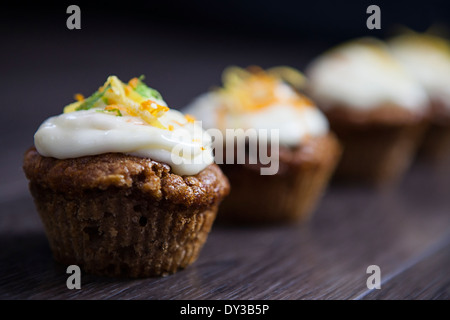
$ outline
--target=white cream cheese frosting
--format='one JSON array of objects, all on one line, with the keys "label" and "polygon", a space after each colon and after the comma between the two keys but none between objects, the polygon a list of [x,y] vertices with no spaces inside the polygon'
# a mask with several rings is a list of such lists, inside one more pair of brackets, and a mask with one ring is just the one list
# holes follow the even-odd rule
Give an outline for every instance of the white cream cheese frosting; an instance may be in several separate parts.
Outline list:
[{"label": "white cream cheese frosting", "polygon": [[119,115],[112,112],[105,112],[104,108],[95,107],[87,110],[82,110],[66,113],[52,117],[43,122],[35,134],[34,141],[36,149],[42,156],[60,159],[74,158],[114,152],[149,158],[170,165],[174,173],[180,175],[195,175],[213,163],[212,144],[211,138],[199,125],[176,110],[167,110],[157,117],[158,126],[152,125],[140,117],[128,115],[124,109]]},{"label": "white cream cheese frosting", "polygon": [[185,112],[191,114],[202,121],[203,128],[219,128],[224,131],[226,129],[236,129],[241,128],[245,130],[251,128],[258,130],[263,129],[268,130],[275,129],[279,129],[279,141],[281,145],[294,146],[299,145],[306,137],[316,137],[326,135],[329,131],[329,124],[326,118],[322,112],[316,108],[310,107],[300,108],[287,104],[274,104],[266,107],[258,111],[244,113],[237,115],[233,114],[221,115],[221,107],[220,100],[212,93],[205,93],[196,99],[184,109]]},{"label": "white cream cheese frosting", "polygon": [[[251,108],[242,108],[239,106],[231,105],[227,100],[228,94],[223,94],[218,91],[212,91],[201,95],[183,109],[183,111],[194,116],[198,119],[202,121],[204,128],[217,128],[223,131],[227,129],[245,129],[268,130],[275,129],[279,130],[279,143],[288,146],[296,146],[302,143],[306,138],[326,135],[329,131],[329,124],[324,114],[309,100],[302,97],[290,86],[278,79],[274,84],[274,87],[266,87],[262,86],[252,93],[259,96],[259,90],[272,90],[274,95],[270,97],[269,102],[261,107]],[[231,104],[235,104],[240,101],[232,101]]]},{"label": "white cream cheese frosting", "polygon": [[414,33],[409,33],[391,39],[388,43],[394,56],[426,90],[431,99],[439,101],[443,105],[450,111],[450,45],[449,41],[431,35]]},{"label": "white cream cheese frosting", "polygon": [[378,40],[363,38],[341,45],[327,52],[312,62],[308,67],[306,73],[309,80],[308,91],[314,100],[324,109],[337,105],[362,110],[369,110],[387,104],[395,105],[413,112],[423,113],[428,105],[428,97],[424,89],[392,56],[384,43]]}]

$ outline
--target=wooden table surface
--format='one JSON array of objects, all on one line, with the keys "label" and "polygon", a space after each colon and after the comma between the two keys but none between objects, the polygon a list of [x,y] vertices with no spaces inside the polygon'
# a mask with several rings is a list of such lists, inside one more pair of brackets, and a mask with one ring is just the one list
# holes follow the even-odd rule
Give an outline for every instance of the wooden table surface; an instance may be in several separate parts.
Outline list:
[{"label": "wooden table surface", "polygon": [[[1,203],[0,226],[0,299],[250,299],[450,299],[450,198],[441,178],[433,175],[429,167],[416,165],[397,189],[382,193],[367,189],[331,185],[312,220],[307,224],[301,225],[258,227],[232,227],[215,224],[198,260],[186,269],[168,277],[144,279],[112,279],[82,274],[80,290],[69,290],[66,286],[67,273],[64,267],[53,261],[44,232],[31,198],[25,189]],[[366,285],[368,265],[378,265],[381,270],[381,290],[369,290]]]},{"label": "wooden table surface", "polygon": [[[0,140],[3,151],[0,160],[0,299],[450,299],[450,175],[439,172],[429,165],[416,163],[397,187],[384,192],[358,186],[330,185],[310,223],[302,225],[259,227],[230,227],[215,224],[198,260],[186,269],[168,277],[133,280],[111,279],[82,274],[80,291],[66,288],[66,268],[54,262],[39,218],[30,195],[21,169],[23,152],[32,144],[33,133],[44,119],[60,112],[76,92],[88,94],[111,74],[116,74],[125,79],[144,73],[154,87],[160,90],[171,106],[180,107],[211,86],[219,83],[221,70],[229,64],[270,66],[283,64],[301,68],[326,46],[301,43],[269,42],[256,38],[214,38],[207,34],[188,37],[180,30],[153,28],[150,42],[142,41],[144,34],[136,32],[125,37],[113,25],[108,31],[87,33],[92,25],[86,23],[80,33],[69,33],[63,26],[41,30],[18,28],[13,32],[0,31],[1,39],[13,49],[2,50],[0,59],[3,81],[0,90],[1,101]],[[381,289],[369,290],[366,285],[368,265],[378,265],[381,270]]]}]

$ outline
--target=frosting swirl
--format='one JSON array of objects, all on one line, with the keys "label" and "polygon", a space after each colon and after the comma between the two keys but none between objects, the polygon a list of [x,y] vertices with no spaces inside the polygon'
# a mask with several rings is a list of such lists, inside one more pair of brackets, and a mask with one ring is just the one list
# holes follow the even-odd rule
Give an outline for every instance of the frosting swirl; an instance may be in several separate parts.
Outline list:
[{"label": "frosting swirl", "polygon": [[263,129],[268,130],[275,129],[279,130],[279,143],[288,146],[297,146],[305,139],[312,136],[321,136],[327,134],[329,130],[329,124],[324,114],[308,98],[296,91],[293,86],[300,87],[304,85],[305,80],[299,72],[291,68],[283,67],[278,67],[264,71],[260,68],[254,67],[246,70],[234,67],[224,70],[223,81],[223,87],[201,95],[183,110],[202,120],[204,128],[217,128],[224,132],[227,129]]},{"label": "frosting swirl", "polygon": [[311,95],[324,110],[334,106],[343,106],[354,109],[363,110],[370,110],[387,104],[396,106],[413,112],[424,113],[428,104],[428,97],[423,87],[409,75],[406,71],[393,57],[384,43],[373,38],[364,38],[348,42],[333,49],[319,57],[308,66],[307,73],[309,80],[309,91]]},{"label": "frosting swirl", "polygon": [[423,85],[431,99],[438,101],[450,112],[450,42],[442,38],[426,34],[414,33],[409,33],[390,39],[389,44],[394,56],[408,71],[417,81]]},{"label": "frosting swirl", "polygon": [[[97,101],[89,100],[92,96],[70,105],[64,109],[66,113],[47,119],[39,128],[35,134],[34,139],[36,148],[42,156],[64,159],[115,152],[150,158],[170,165],[174,173],[181,175],[195,175],[213,162],[212,146],[211,137],[196,123],[192,117],[186,116],[178,111],[167,108],[163,99],[146,99],[141,97],[132,100],[132,95],[118,89],[117,86],[126,87],[116,78],[110,77],[103,89],[112,91],[106,92]],[[88,108],[79,108],[87,101],[93,105]],[[97,93],[102,93],[101,88]],[[110,88],[107,86],[114,83]]]}]

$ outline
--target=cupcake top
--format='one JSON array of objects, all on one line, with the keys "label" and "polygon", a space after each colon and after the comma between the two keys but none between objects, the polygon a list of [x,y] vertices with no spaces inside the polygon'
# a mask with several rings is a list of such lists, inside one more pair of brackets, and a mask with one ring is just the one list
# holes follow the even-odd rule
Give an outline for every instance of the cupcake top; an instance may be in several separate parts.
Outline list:
[{"label": "cupcake top", "polygon": [[443,105],[450,113],[450,42],[442,38],[423,33],[424,34],[410,32],[410,33],[395,37],[388,42],[394,56],[426,90],[432,100],[435,100]]},{"label": "cupcake top", "polygon": [[385,106],[395,106],[416,113],[424,113],[428,103],[428,97],[423,87],[414,79],[408,73],[393,57],[384,43],[378,40],[370,38],[363,38],[348,42],[330,50],[311,63],[307,70],[310,94],[322,108],[327,109],[338,106],[363,111]]},{"label": "cupcake top", "polygon": [[60,159],[74,158],[109,153],[122,153],[147,158],[170,165],[173,172],[179,175],[195,175],[204,169],[213,162],[211,142],[211,137],[196,123],[194,118],[169,108],[159,93],[146,85],[143,81],[143,77],[131,79],[128,83],[124,83],[115,76],[110,76],[104,84],[93,94],[87,98],[76,94],[77,101],[65,107],[63,114],[49,118],[41,125],[35,134],[34,139],[35,146],[40,155]]},{"label": "cupcake top", "polygon": [[292,68],[284,67],[278,67],[266,70],[256,67],[250,67],[246,69],[235,67],[229,67],[222,73],[223,86],[201,95],[185,108],[186,112],[192,114],[202,121],[205,128],[217,128],[224,132],[228,129],[264,129],[268,130],[275,129],[279,130],[279,144],[290,146],[297,146],[307,137],[324,135],[328,133],[329,127],[326,117],[317,109],[312,101],[298,92],[293,88],[303,86],[305,82],[304,76]]}]

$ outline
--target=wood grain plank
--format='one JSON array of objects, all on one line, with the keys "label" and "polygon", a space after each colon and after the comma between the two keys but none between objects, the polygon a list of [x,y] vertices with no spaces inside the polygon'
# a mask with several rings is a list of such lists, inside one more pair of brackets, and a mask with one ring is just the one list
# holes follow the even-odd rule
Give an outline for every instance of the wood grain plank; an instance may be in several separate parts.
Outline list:
[{"label": "wood grain plank", "polygon": [[415,300],[450,300],[450,237],[444,242],[447,245],[439,245],[438,248],[418,261],[381,284],[381,288],[370,290],[360,298],[366,300],[378,299]]}]

